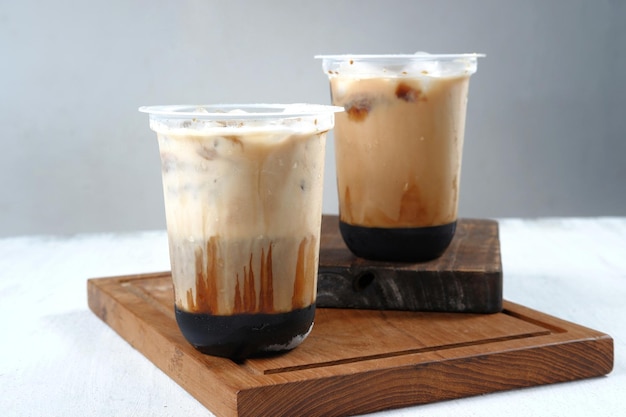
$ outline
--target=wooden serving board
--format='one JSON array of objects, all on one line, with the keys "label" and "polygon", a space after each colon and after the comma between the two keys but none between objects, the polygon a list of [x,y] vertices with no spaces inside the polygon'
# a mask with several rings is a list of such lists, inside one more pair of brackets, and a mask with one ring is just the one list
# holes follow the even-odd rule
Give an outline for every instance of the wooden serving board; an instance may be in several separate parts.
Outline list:
[{"label": "wooden serving board", "polygon": [[371,261],[359,258],[352,254],[343,241],[339,231],[337,216],[323,216],[319,269],[317,305],[321,307],[423,311],[489,313],[499,312],[502,308],[502,290],[503,284],[498,225],[497,221],[477,219],[459,219],[453,241],[441,257],[431,261],[419,263],[396,263]]},{"label": "wooden serving board", "polygon": [[318,308],[313,330],[303,344],[289,353],[270,358],[248,360],[241,365],[227,359],[203,355],[189,345],[178,330],[173,310],[173,294],[170,272],[151,274],[93,279],[88,280],[88,300],[91,310],[107,324],[217,416],[345,416],[537,385],[574,380],[608,374],[613,368],[613,341],[611,336],[505,301],[503,311],[495,314],[472,314]]}]

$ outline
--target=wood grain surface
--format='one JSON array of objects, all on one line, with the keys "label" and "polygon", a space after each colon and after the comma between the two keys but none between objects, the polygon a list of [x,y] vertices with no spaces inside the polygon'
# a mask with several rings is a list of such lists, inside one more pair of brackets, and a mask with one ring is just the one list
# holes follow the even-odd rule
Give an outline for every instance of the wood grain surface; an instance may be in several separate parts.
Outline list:
[{"label": "wood grain surface", "polygon": [[611,336],[505,301],[504,310],[494,314],[472,314],[318,308],[314,328],[308,339],[292,352],[269,358],[248,360],[241,365],[229,360],[201,354],[185,341],[175,322],[170,272],[152,274],[94,279],[88,280],[88,302],[92,311],[164,372],[218,416],[345,416],[537,385],[574,380],[607,374],[613,368],[613,341]]},{"label": "wood grain surface", "polygon": [[397,263],[370,261],[357,257],[350,252],[340,236],[337,216],[325,215],[323,219],[318,280],[317,306],[335,308],[384,309],[419,311],[493,313],[501,311],[503,279],[500,250],[498,225],[497,221],[478,219],[459,219],[455,235],[450,245],[441,257],[428,262],[416,263]]}]

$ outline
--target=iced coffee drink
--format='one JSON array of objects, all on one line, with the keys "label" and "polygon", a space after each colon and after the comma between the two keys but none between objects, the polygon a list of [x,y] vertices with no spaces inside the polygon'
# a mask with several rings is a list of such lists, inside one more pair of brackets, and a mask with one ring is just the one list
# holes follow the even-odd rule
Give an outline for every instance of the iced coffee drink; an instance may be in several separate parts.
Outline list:
[{"label": "iced coffee drink", "polygon": [[292,349],[302,342],[312,328],[314,316],[320,236],[325,139],[327,132],[333,127],[335,107],[310,105],[280,106],[261,105],[254,108],[247,106],[173,106],[141,108],[150,114],[150,127],[157,133],[162,166],[163,187],[175,301],[175,315],[182,333],[191,344],[204,353],[240,360],[250,356]]},{"label": "iced coffee drink", "polygon": [[358,256],[369,259],[391,261],[423,261],[439,257],[450,244],[456,228],[458,201],[469,79],[476,70],[476,55],[443,55],[417,54],[413,55],[345,56],[323,56],[323,67],[329,78],[333,105],[345,107],[345,113],[338,114],[334,133],[341,233],[348,247]]}]

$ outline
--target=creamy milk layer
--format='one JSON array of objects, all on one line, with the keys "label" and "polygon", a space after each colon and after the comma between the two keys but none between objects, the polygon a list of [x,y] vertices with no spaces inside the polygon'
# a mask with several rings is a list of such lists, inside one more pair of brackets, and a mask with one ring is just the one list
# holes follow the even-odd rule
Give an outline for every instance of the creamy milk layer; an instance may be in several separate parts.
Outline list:
[{"label": "creamy milk layer", "polygon": [[235,124],[227,128],[180,128],[172,129],[156,126],[162,163],[164,195],[176,305],[187,312],[226,315],[245,313],[280,313],[306,307],[315,302],[320,226],[325,138],[328,128],[311,124],[308,128],[266,125],[253,127]]},{"label": "creamy milk layer", "polygon": [[470,73],[464,70],[455,75],[439,74],[433,76],[427,68],[411,74],[406,68],[399,68],[393,73],[364,76],[357,71],[348,72],[344,77],[340,71],[330,74],[331,92],[334,105],[344,106],[346,111],[337,115],[335,123],[335,144],[341,221],[349,224],[370,227],[422,227],[448,224],[456,220],[467,99]]}]

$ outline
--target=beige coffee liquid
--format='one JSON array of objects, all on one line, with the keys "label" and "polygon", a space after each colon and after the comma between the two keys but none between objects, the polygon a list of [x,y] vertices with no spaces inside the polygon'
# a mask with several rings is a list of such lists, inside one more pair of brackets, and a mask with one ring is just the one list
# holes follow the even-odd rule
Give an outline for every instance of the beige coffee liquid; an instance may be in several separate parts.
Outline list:
[{"label": "beige coffee liquid", "polygon": [[326,132],[314,131],[295,134],[285,129],[266,127],[262,129],[234,129],[232,134],[197,132],[191,130],[157,131],[162,162],[163,183],[176,306],[186,312],[225,315],[245,313],[283,313],[309,306],[314,303],[316,294],[325,138]]},{"label": "beige coffee liquid", "polygon": [[346,112],[337,114],[334,132],[341,220],[347,224],[381,228],[438,226],[454,222],[457,218],[458,194],[469,80],[469,75],[446,77],[424,77],[363,78],[335,76],[330,78],[333,104],[345,107]]}]

